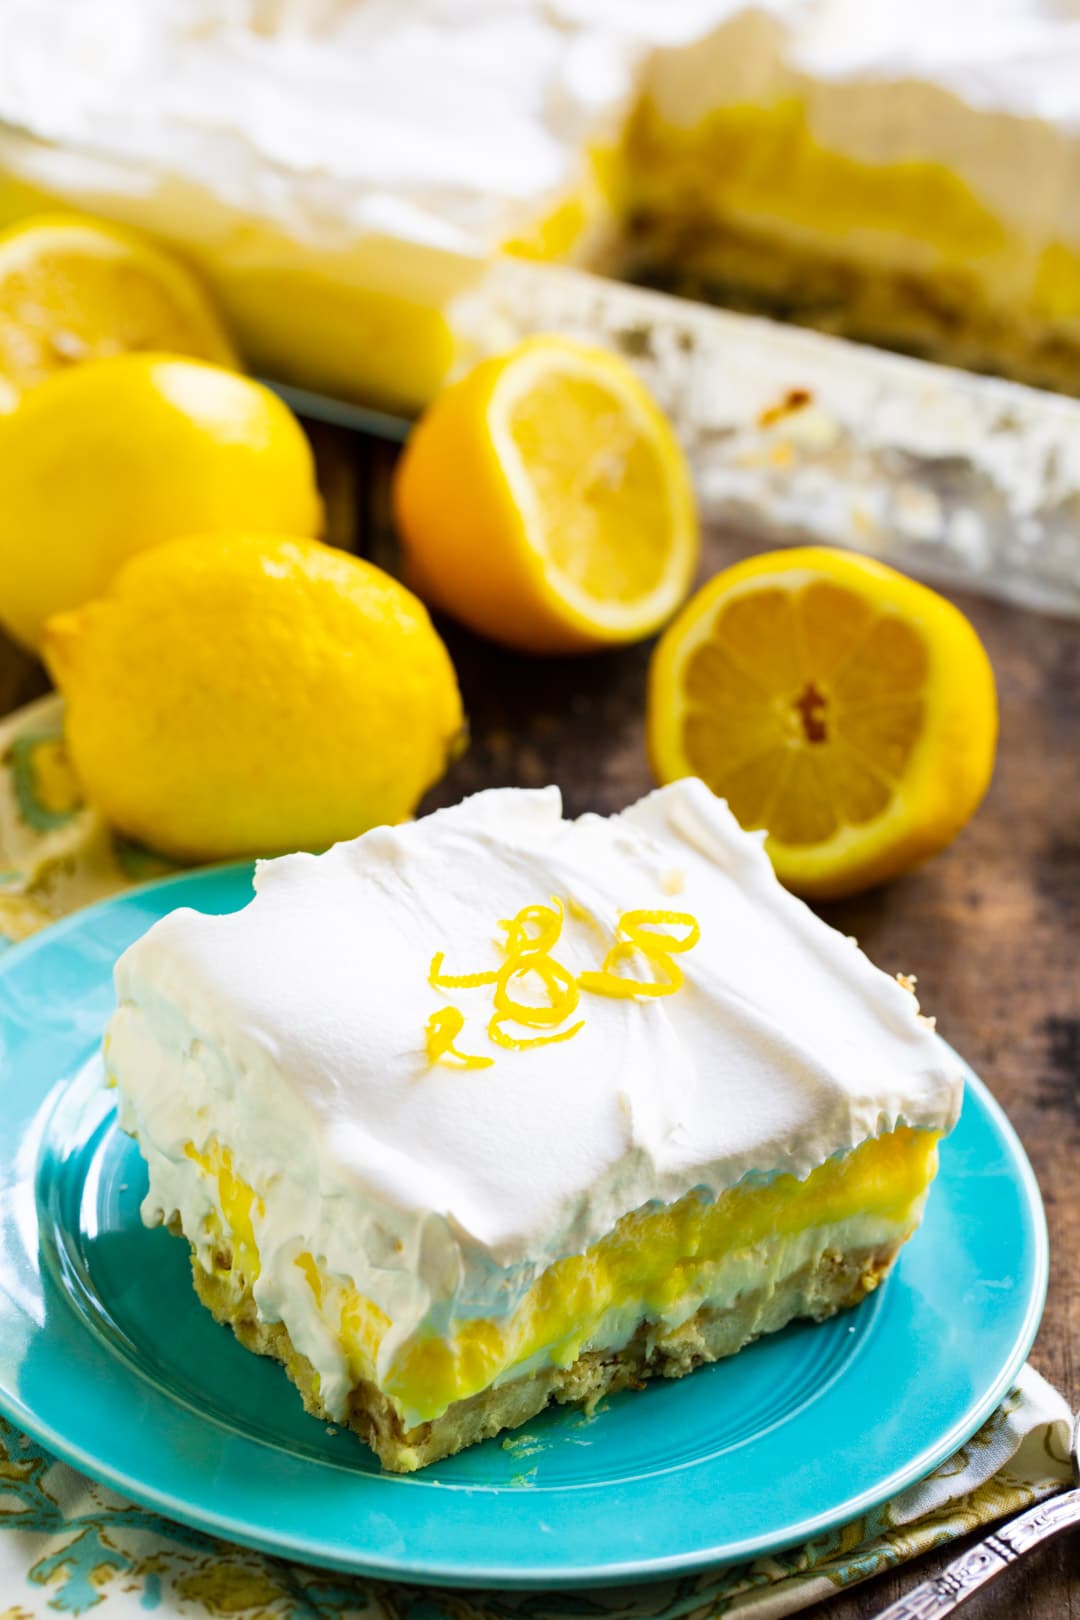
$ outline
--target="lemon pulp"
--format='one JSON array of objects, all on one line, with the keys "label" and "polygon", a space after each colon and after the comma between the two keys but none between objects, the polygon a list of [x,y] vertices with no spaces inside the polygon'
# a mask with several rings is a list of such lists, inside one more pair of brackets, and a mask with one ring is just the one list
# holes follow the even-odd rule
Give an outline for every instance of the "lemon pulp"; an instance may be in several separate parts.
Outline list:
[{"label": "lemon pulp", "polygon": [[914,629],[890,612],[875,613],[867,602],[842,587],[819,581],[794,591],[768,590],[727,603],[715,617],[708,641],[691,656],[686,671],[686,754],[696,773],[723,795],[744,827],[767,827],[774,838],[792,846],[818,844],[834,836],[844,825],[861,826],[881,815],[897,792],[922,728],[929,663],[925,645]]},{"label": "lemon pulp", "polygon": [[572,653],[642,638],[668,619],[688,590],[698,555],[698,533],[689,469],[673,429],[628,363],[612,353],[553,336],[538,336],[476,367],[438,396],[411,434],[395,473],[394,508],[412,582],[420,595],[476,630],[518,650],[540,653]]},{"label": "lemon pulp", "polygon": [[237,355],[209,298],[185,266],[136,233],[73,214],[59,213],[41,215],[0,232],[0,380],[14,396],[55,372],[85,361],[132,351],[160,351],[200,358],[233,368]]},{"label": "lemon pulp", "polygon": [[650,666],[647,731],[652,769],[662,783],[697,775],[728,804],[743,827],[767,831],[766,849],[782,881],[807,897],[836,898],[897,875],[945,847],[973,814],[989,783],[996,745],[997,711],[993,670],[973,627],[947,599],[871,558],[812,546],[764,554],[725,570],[702,588],[663,635]]},{"label": "lemon pulp", "polygon": [[656,538],[670,525],[670,500],[666,481],[651,442],[610,390],[583,376],[554,372],[538,381],[510,408],[508,428],[530,482],[536,508],[535,531],[557,572],[585,596],[625,604],[651,595],[662,582],[667,559]]}]

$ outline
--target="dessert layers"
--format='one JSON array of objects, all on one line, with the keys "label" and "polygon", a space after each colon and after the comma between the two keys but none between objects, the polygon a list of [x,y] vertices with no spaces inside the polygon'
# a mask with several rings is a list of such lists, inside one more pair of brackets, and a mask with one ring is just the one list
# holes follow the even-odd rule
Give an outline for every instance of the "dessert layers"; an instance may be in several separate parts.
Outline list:
[{"label": "dessert layers", "polygon": [[873,1287],[919,1219],[941,1135],[955,1123],[962,1088],[958,1064],[920,1014],[914,996],[779,886],[761,846],[699,782],[684,781],[614,816],[563,821],[558,791],[493,790],[408,826],[378,829],[321,856],[295,855],[259,865],[254,902],[232,917],[172,913],[121,958],[106,1053],[125,1128],[137,1135],[151,1178],[143,1218],[177,1226],[191,1242],[199,1294],[249,1344],[282,1356],[313,1411],[359,1427],[390,1466],[410,1468],[530,1414],[550,1398],[587,1399],[649,1371],[684,1372],[799,1314],[825,1315]]},{"label": "dessert layers", "polygon": [[1080,213],[1074,179],[1080,159],[1080,108],[1074,90],[1080,68],[1080,12],[1072,0],[966,0],[944,9],[924,0],[900,7],[885,0],[779,0],[775,3],[719,6],[711,30],[663,43],[646,64],[628,144],[638,251],[649,272],[745,304],[780,308],[813,324],[1072,389],[1080,378]]},{"label": "dessert layers", "polygon": [[506,250],[608,270],[621,266],[686,289],[783,310],[814,323],[1067,387],[1080,387],[1080,204],[1076,203],[1080,121],[1074,90],[1080,63],[1080,17],[1074,0],[960,0],[945,9],[929,0],[679,0],[667,6],[594,0],[252,0],[227,8],[165,0],[112,0],[90,12],[76,0],[4,0],[0,93],[0,217],[58,198],[152,230],[191,254],[212,281],[252,362],[288,380],[409,408],[431,395],[454,364],[460,324],[476,320],[475,291],[492,256]]}]

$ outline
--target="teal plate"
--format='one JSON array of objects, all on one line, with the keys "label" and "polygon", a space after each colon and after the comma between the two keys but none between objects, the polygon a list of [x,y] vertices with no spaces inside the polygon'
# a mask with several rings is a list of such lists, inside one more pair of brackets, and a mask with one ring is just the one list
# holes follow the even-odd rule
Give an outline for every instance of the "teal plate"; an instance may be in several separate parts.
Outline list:
[{"label": "teal plate", "polygon": [[408,1478],[382,1474],[362,1444],[307,1417],[279,1366],[246,1353],[195,1301],[184,1244],[138,1219],[146,1179],[137,1149],[117,1128],[111,1096],[102,1087],[98,1044],[113,1001],[111,970],[120,951],[176,904],[225,913],[250,898],[250,868],[234,866],[170,878],[74,914],[0,960],[0,1406],[18,1426],[76,1467],[141,1503],[213,1533],[303,1561],[417,1583],[539,1587],[611,1583],[691,1571],[782,1549],[859,1516],[928,1472],[971,1436],[1009,1390],[1036,1332],[1047,1284],[1047,1234],[1037,1185],[1017,1138],[984,1085],[971,1073],[960,1125],[946,1144],[926,1219],[886,1285],[856,1310],[819,1326],[797,1325],[691,1377],[612,1398],[592,1420],[567,1407]]}]

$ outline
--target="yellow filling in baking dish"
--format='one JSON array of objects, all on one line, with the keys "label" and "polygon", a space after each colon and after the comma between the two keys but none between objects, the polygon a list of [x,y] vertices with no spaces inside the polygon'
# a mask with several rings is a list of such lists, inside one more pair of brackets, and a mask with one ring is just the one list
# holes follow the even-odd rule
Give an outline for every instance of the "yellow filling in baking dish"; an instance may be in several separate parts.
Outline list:
[{"label": "yellow filling in baking dish", "polygon": [[[317,1308],[336,1334],[354,1381],[375,1380],[414,1422],[436,1418],[453,1403],[477,1393],[538,1357],[546,1364],[567,1367],[594,1341],[606,1317],[622,1311],[631,1333],[640,1321],[683,1320],[709,1298],[710,1271],[720,1260],[860,1217],[905,1237],[918,1217],[922,1198],[937,1169],[937,1133],[901,1128],[817,1167],[803,1182],[786,1173],[761,1184],[744,1183],[711,1201],[693,1192],[672,1205],[633,1212],[584,1252],[555,1262],[538,1277],[513,1312],[503,1319],[477,1318],[458,1322],[447,1337],[423,1327],[401,1346],[383,1377],[376,1379],[376,1359],[390,1320],[379,1307],[353,1287],[328,1274],[313,1254],[303,1253],[295,1261],[308,1282]],[[258,1275],[257,1220],[264,1211],[261,1197],[235,1173],[229,1150],[215,1143],[202,1152],[189,1145],[188,1155],[215,1184],[216,1196],[232,1238],[234,1262],[252,1282]]]},{"label": "yellow filling in baking dish", "polygon": [[637,112],[629,137],[630,171],[636,201],[648,203],[653,196],[668,214],[685,207],[691,216],[703,221],[727,214],[770,216],[813,231],[815,236],[877,230],[890,236],[907,235],[932,245],[944,259],[959,260],[1000,251],[1007,243],[1006,229],[963,180],[940,162],[918,159],[870,165],[830,150],[819,143],[808,128],[805,107],[794,98],[764,106],[749,104],[718,109],[696,126],[683,130],[668,123],[647,103]]}]

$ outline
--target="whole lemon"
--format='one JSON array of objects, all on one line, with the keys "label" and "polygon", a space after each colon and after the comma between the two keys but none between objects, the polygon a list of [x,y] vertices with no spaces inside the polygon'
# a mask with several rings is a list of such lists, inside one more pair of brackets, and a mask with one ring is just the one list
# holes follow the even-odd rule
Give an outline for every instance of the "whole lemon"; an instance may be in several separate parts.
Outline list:
[{"label": "whole lemon", "polygon": [[410,815],[422,793],[444,773],[463,736],[463,715],[453,665],[421,602],[377,567],[310,539],[221,534],[172,541],[127,562],[101,600],[51,618],[44,631],[44,656],[67,701],[67,746],[87,796],[116,828],[179,860],[205,860],[323,846]]},{"label": "whole lemon", "polygon": [[244,531],[316,535],[322,517],[310,448],[296,418],[273,393],[249,379],[207,363],[163,355],[127,354],[87,363],[40,382],[0,422],[0,621],[25,646],[38,647],[43,622],[50,614],[100,596],[118,567],[131,555],[180,535]]}]

